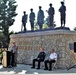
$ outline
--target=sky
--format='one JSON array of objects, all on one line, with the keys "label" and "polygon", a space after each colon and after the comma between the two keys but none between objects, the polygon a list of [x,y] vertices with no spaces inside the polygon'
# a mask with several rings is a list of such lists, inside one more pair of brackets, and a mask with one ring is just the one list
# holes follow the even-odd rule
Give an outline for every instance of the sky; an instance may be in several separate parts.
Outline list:
[{"label": "sky", "polygon": [[[36,18],[34,19],[37,19],[37,15],[39,8],[37,7],[42,6],[42,10],[44,11],[45,19],[48,15],[47,12],[45,11],[49,9],[49,5],[51,2],[55,10],[54,20],[57,26],[56,27],[62,26],[60,24],[60,15],[59,11],[58,11],[61,5],[60,2],[63,1],[63,0],[16,0],[18,6],[17,7],[16,11],[18,14],[15,18],[15,22],[14,23],[10,28],[9,30],[12,31],[17,32],[21,31],[21,27],[22,23],[21,21],[23,13],[23,11],[26,11],[26,14],[28,14],[28,20],[26,26],[27,30],[30,30],[30,26],[29,19],[30,9],[33,8],[34,13],[35,11]],[[75,23],[76,19],[76,8],[75,10],[76,4],[76,0],[64,0],[65,1],[66,11],[66,25],[65,26],[70,28],[71,30],[75,29],[73,28],[76,27],[76,21]]]}]

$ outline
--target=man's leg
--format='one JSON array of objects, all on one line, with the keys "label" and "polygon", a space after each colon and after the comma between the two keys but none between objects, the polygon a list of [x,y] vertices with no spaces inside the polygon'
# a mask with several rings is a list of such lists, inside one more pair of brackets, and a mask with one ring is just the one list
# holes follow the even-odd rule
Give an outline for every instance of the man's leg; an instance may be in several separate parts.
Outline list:
[{"label": "man's leg", "polygon": [[66,21],[65,18],[66,20],[65,15],[64,17],[64,26],[65,28],[65,23]]},{"label": "man's leg", "polygon": [[40,24],[39,26],[40,30],[42,30],[42,26],[44,25]]},{"label": "man's leg", "polygon": [[48,70],[47,62],[48,64],[49,62],[49,60],[47,60],[43,63],[45,64],[45,69],[43,70]]},{"label": "man's leg", "polygon": [[53,16],[50,16],[50,28],[53,28]]},{"label": "man's leg", "polygon": [[61,19],[61,26],[62,28],[63,21],[62,16]]},{"label": "man's leg", "polygon": [[52,70],[52,63],[55,63],[55,60],[50,60],[49,63],[49,70]]},{"label": "man's leg", "polygon": [[33,59],[33,63],[31,68],[35,68],[35,63],[37,60],[38,59]]},{"label": "man's leg", "polygon": [[32,22],[30,20],[30,25],[32,29]]},{"label": "man's leg", "polygon": [[44,61],[41,60],[38,60],[38,68],[36,69],[40,69],[40,63]]},{"label": "man's leg", "polygon": [[23,22],[24,30],[25,32],[26,30],[26,23]]},{"label": "man's leg", "polygon": [[31,30],[34,31],[34,22],[31,22]]},{"label": "man's leg", "polygon": [[13,55],[13,66],[16,67],[17,65],[17,54],[15,53],[11,54]]},{"label": "man's leg", "polygon": [[51,29],[51,17],[49,15],[49,25]]},{"label": "man's leg", "polygon": [[24,26],[24,31],[26,31],[26,23]]},{"label": "man's leg", "polygon": [[40,69],[40,60],[38,60],[38,68],[36,69]]}]

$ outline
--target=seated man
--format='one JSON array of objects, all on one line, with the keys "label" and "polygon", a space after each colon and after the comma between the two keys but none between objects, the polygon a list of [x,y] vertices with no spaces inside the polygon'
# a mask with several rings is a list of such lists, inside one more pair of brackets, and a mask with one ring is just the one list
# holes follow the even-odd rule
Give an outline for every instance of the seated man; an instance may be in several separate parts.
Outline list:
[{"label": "seated man", "polygon": [[35,62],[37,61],[38,62],[38,66],[37,69],[40,69],[40,62],[43,62],[45,58],[45,53],[43,48],[40,48],[40,52],[36,59],[33,59],[33,63],[31,68],[35,68]]},{"label": "seated man", "polygon": [[[51,53],[48,60],[45,60],[44,64],[45,62],[45,69],[43,70],[47,70],[51,71],[52,69],[52,63],[55,63],[57,59],[57,55],[54,51],[54,48],[53,50],[52,48]],[[49,67],[48,69],[47,63],[49,63]]]}]

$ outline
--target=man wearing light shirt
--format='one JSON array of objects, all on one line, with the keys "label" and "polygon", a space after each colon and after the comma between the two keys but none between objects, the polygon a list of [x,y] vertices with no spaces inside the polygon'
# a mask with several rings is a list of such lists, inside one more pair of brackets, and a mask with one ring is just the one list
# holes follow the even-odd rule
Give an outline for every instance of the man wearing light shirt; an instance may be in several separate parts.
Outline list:
[{"label": "man wearing light shirt", "polygon": [[[54,51],[54,48],[53,50],[52,48],[51,53],[48,60],[45,60],[44,64],[45,62],[45,69],[43,70],[47,70],[51,71],[52,69],[52,63],[55,63],[57,59],[57,55]],[[47,64],[47,63],[49,63],[49,69]]]}]

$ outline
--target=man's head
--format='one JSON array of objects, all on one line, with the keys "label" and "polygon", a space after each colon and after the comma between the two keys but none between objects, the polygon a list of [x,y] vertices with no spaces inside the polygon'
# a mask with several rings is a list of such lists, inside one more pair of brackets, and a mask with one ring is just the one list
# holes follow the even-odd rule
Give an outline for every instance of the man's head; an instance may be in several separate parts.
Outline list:
[{"label": "man's head", "polygon": [[15,46],[15,40],[12,45]]},{"label": "man's head", "polygon": [[26,14],[26,11],[22,12],[25,14]]},{"label": "man's head", "polygon": [[51,53],[54,53],[54,49],[53,50],[52,48]]},{"label": "man's head", "polygon": [[65,2],[61,1],[61,5],[64,5],[64,3]]},{"label": "man's head", "polygon": [[44,52],[44,48],[40,47],[40,52]]},{"label": "man's head", "polygon": [[42,7],[40,5],[39,7],[40,11]]},{"label": "man's head", "polygon": [[30,11],[32,12],[33,10],[31,7]]},{"label": "man's head", "polygon": [[52,3],[50,3],[49,6],[52,7]]}]

